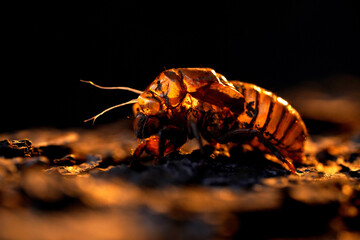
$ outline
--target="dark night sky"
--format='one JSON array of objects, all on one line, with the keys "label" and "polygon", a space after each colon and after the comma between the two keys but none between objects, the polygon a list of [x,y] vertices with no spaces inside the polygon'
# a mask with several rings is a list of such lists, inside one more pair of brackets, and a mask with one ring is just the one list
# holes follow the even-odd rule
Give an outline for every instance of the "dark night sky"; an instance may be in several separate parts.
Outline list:
[{"label": "dark night sky", "polygon": [[[4,47],[8,61],[3,67],[10,72],[11,79],[4,79],[5,84],[3,88],[2,105],[4,111],[0,132],[37,126],[51,126],[60,127],[83,126],[82,120],[92,116],[105,108],[135,98],[134,94],[125,92],[100,90],[79,82],[79,78],[110,86],[128,86],[143,89],[164,69],[180,67],[211,67],[228,78],[252,82],[275,92],[306,80],[314,80],[344,74],[359,76],[359,44],[360,40],[359,12],[353,1],[342,1],[280,1],[214,1],[205,5],[194,6],[190,1],[169,5],[135,1],[103,1],[94,5],[87,4],[80,7],[79,24],[63,24],[66,14],[42,14],[40,10],[26,14],[20,28],[11,29],[8,44]],[[126,107],[121,110],[114,111],[97,120],[98,124],[128,116],[131,112],[131,107]],[[71,69],[80,70],[80,77],[76,76]]]}]

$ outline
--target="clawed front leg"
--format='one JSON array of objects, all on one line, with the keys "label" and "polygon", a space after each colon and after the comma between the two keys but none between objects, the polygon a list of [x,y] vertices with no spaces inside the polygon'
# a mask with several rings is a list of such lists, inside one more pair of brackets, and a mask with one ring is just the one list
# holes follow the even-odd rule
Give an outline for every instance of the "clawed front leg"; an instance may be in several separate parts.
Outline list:
[{"label": "clawed front leg", "polygon": [[186,132],[182,129],[175,126],[167,126],[165,127],[159,131],[159,145],[158,143],[159,149],[159,155],[158,153],[159,158],[163,157],[169,153],[174,151],[181,147],[187,140],[187,136]]},{"label": "clawed front leg", "polygon": [[138,145],[133,154],[134,159],[138,159],[144,151],[155,156],[155,157],[160,158],[176,150],[180,147],[186,142],[187,138],[186,134],[187,133],[176,127],[169,126],[164,128],[159,131],[158,135],[154,135],[142,140]]},{"label": "clawed front leg", "polygon": [[133,154],[133,157],[136,159],[140,158],[140,157],[144,151],[145,151],[154,155],[157,156],[159,155],[159,136],[155,135],[148,138],[141,140],[141,141],[137,146]]}]

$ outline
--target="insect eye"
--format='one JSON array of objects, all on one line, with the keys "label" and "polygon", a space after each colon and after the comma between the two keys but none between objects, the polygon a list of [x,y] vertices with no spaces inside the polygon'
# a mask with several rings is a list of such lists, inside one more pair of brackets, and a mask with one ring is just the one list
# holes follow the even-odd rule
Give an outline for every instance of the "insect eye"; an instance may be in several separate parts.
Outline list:
[{"label": "insect eye", "polygon": [[155,116],[151,116],[149,117],[144,114],[140,112],[136,115],[136,117],[134,123],[134,128],[137,138],[146,138],[157,133],[160,130],[161,126],[161,120],[160,118]]},{"label": "insect eye", "polygon": [[134,127],[135,133],[138,139],[139,138],[144,138],[144,127],[147,120],[147,118],[143,113],[139,112],[140,113],[137,113],[134,123]]}]

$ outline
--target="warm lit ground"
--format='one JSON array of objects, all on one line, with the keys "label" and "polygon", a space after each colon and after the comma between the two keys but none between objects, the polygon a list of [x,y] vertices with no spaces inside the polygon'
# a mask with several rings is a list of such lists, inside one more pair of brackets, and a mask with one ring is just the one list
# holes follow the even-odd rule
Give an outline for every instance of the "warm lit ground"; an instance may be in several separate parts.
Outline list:
[{"label": "warm lit ground", "polygon": [[[188,153],[168,155],[159,165],[145,157],[142,165],[129,166],[131,150],[137,145],[128,119],[106,125],[97,125],[92,129],[57,129],[47,128],[23,130],[0,134],[0,140],[13,140],[30,139],[32,143],[2,141],[0,148],[0,185],[0,239],[215,239],[229,239],[233,238],[254,239],[264,238],[279,239],[299,238],[312,239],[360,239],[360,135],[354,117],[357,117],[356,102],[345,99],[333,100],[327,109],[324,103],[319,116],[311,112],[311,106],[300,110],[309,120],[313,130],[306,147],[307,161],[304,165],[296,164],[300,175],[291,175],[282,165],[265,158],[259,151],[245,151],[241,146],[231,151],[231,157],[207,158],[207,163],[201,167],[199,150],[191,151],[191,145],[187,148]],[[345,113],[339,118],[330,113],[336,110],[336,103]],[[308,94],[306,99],[300,102],[307,104],[312,95]],[[206,152],[209,156],[212,149],[206,148]],[[343,106],[350,106],[347,112]],[[318,98],[317,104],[322,104]]]}]

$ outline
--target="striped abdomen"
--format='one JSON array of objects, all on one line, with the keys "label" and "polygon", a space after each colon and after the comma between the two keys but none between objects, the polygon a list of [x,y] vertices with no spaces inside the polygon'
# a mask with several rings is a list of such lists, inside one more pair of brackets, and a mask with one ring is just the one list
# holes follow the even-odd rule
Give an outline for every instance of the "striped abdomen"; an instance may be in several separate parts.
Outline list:
[{"label": "striped abdomen", "polygon": [[[297,161],[301,161],[304,157],[304,144],[307,133],[305,125],[297,111],[283,99],[268,91],[253,84],[236,81],[231,81],[235,88],[245,96],[245,111],[239,115],[237,119],[239,123],[239,128],[255,129],[259,130],[264,138],[277,148],[278,148],[283,155]],[[252,141],[253,145],[258,145],[258,141]]]}]

